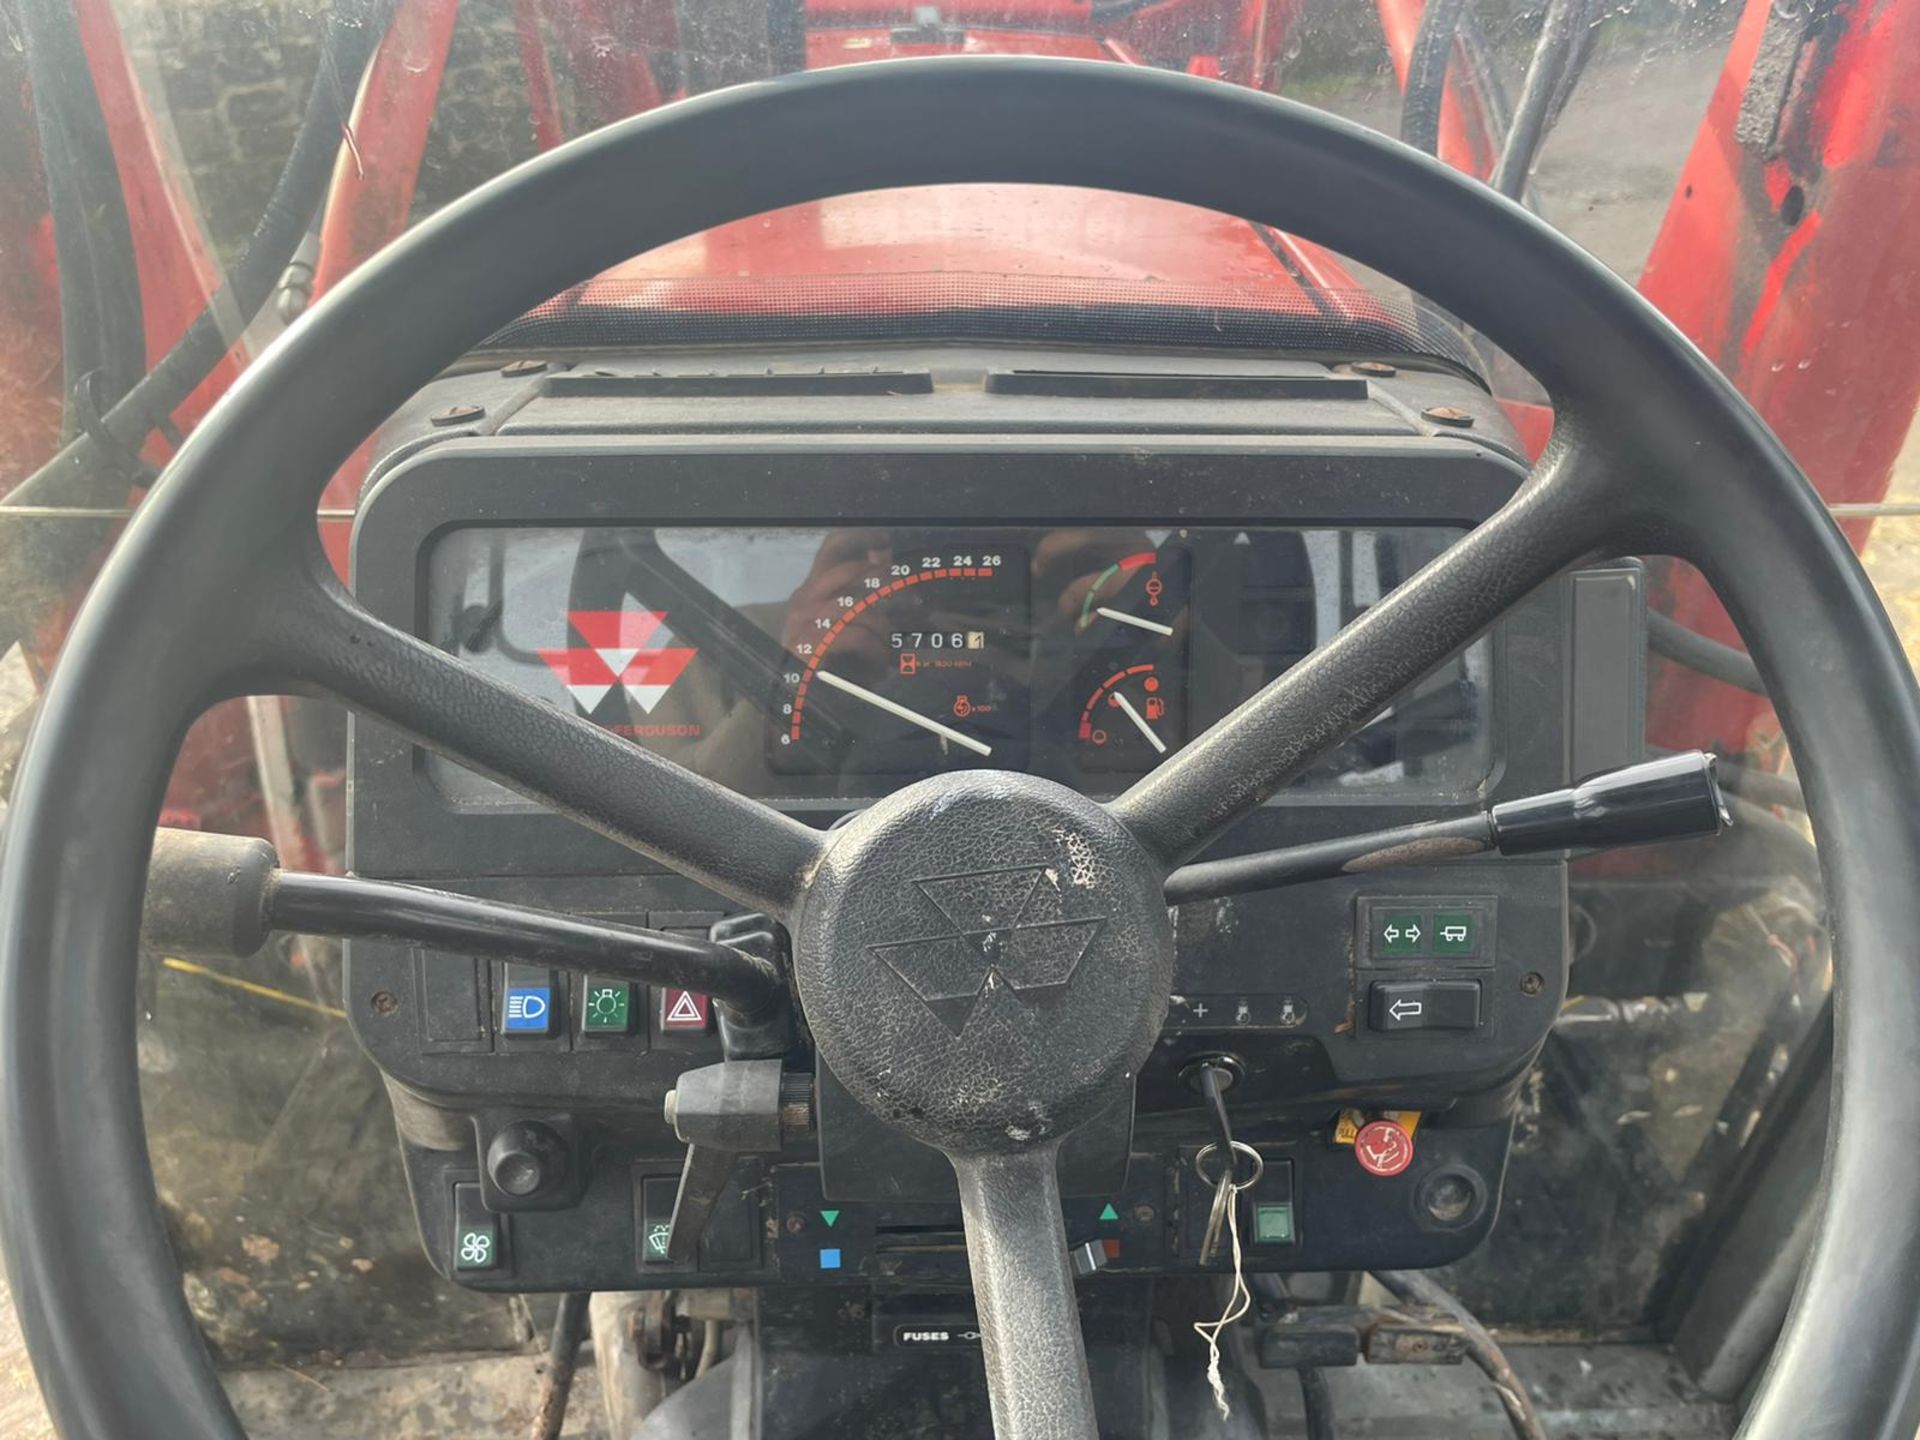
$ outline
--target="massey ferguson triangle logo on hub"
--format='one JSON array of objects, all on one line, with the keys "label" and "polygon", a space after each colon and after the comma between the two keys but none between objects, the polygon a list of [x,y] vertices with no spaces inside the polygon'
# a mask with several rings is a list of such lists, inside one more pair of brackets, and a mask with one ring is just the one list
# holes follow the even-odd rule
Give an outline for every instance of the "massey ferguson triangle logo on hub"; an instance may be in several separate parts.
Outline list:
[{"label": "massey ferguson triangle logo on hub", "polygon": [[1062,996],[1105,919],[1100,916],[1074,916],[1063,913],[1063,898],[1048,867],[1034,866],[920,878],[910,883],[930,909],[925,937],[868,946],[956,1036],[963,1030],[990,982],[998,981],[1024,1002],[1044,1004]]},{"label": "massey ferguson triangle logo on hub", "polygon": [[617,685],[646,713],[650,714],[697,654],[693,647],[646,648],[667,619],[665,611],[572,611],[567,614],[571,632],[585,644],[570,648],[537,652],[562,681],[583,713],[591,714]]}]

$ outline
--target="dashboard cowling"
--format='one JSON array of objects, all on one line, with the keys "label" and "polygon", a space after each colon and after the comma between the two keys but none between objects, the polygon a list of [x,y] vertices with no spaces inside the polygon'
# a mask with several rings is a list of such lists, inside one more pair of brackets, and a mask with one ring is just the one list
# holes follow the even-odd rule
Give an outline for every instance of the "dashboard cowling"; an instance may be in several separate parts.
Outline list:
[{"label": "dashboard cowling", "polygon": [[[1319,527],[1335,533],[1473,525],[1500,506],[1526,472],[1497,408],[1475,382],[1442,366],[1369,376],[1319,361],[933,346],[636,357],[452,375],[415,398],[386,433],[355,525],[354,588],[370,610],[435,637],[429,556],[450,532],[625,526],[903,526],[965,534],[982,526]],[[1472,1248],[1493,1220],[1515,1094],[1566,993],[1565,865],[1552,857],[1363,875],[1165,912],[1146,885],[1121,908],[1153,954],[1146,1010],[1165,1022],[1124,1038],[1121,1088],[1077,1087],[1060,1117],[1100,1112],[1065,1144],[1061,1164],[1070,1236],[1115,1241],[1115,1274],[1194,1271],[1189,1162],[1210,1132],[1183,1073],[1199,1055],[1232,1057],[1236,1129],[1262,1150],[1293,1217],[1292,1241],[1249,1254],[1253,1269],[1439,1264]],[[630,1034],[587,1034],[584,990],[561,982],[554,1034],[510,1036],[501,1029],[504,967],[454,963],[456,1023],[445,1030],[444,958],[362,940],[349,947],[349,993],[398,996],[391,1014],[353,1007],[354,1028],[402,1098],[403,1145],[429,1253],[446,1274],[481,1289],[624,1288],[800,1281],[965,1284],[965,1269],[896,1237],[953,1223],[953,1170],[935,1149],[856,1104],[859,1064],[819,1033],[819,1142],[742,1168],[734,1240],[687,1269],[645,1259],[651,1205],[677,1169],[679,1150],[658,1108],[680,1072],[721,1058],[710,1029],[668,1025],[667,995],[636,995]],[[1547,586],[1482,642],[1485,753],[1464,785],[1313,786],[1283,793],[1227,838],[1222,854],[1439,817],[1638,759],[1639,573],[1619,564]],[[675,929],[704,930],[732,908],[720,897],[548,814],[452,789],[412,744],[373,722],[354,721],[351,855],[355,870]],[[499,1129],[529,1118],[566,1125],[582,1180],[576,1207],[538,1214],[491,1190],[477,1160]],[[1472,1030],[1381,1032],[1370,1023],[1372,987],[1412,980],[1473,985],[1480,1001]],[[1337,1137],[1341,1112],[1420,1111],[1416,1161],[1402,1177],[1367,1176]],[[1472,916],[1472,954],[1376,954],[1376,916]],[[451,1250],[461,1185],[472,1185],[509,1231],[502,1267],[460,1271]],[[886,784],[794,797],[783,807],[821,827],[864,810],[876,835],[887,829]],[[1151,375],[1148,398],[1100,386],[995,387],[992,377],[1016,372]],[[805,1022],[828,1016],[835,981],[818,963],[803,917],[797,962]],[[1434,1221],[1421,1198],[1437,1175],[1468,1176],[1472,1203]],[[901,885],[974,868],[934,849]],[[773,395],[744,396],[734,376],[789,376]],[[1436,404],[1474,415],[1471,429],[1424,420]],[[483,412],[462,427],[430,422],[457,403]],[[1281,381],[1261,388],[1195,382],[1225,375]],[[995,784],[983,768],[935,783]],[[845,378],[924,374],[924,384]],[[929,1035],[953,1033],[923,1005]],[[888,966],[894,1002],[912,989]],[[806,1033],[793,1064],[818,1059]],[[837,1214],[831,1238],[808,1215]]]}]

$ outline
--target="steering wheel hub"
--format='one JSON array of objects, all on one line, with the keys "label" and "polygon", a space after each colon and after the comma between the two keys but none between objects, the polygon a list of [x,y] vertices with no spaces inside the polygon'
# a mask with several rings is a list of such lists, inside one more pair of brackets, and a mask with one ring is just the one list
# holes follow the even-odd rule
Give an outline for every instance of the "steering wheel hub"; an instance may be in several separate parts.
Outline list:
[{"label": "steering wheel hub", "polygon": [[1017,774],[975,771],[931,779],[893,794],[837,833],[813,881],[796,938],[796,976],[813,1037],[842,1084],[880,1117],[948,1153],[999,1153],[1053,1142],[1109,1104],[1151,1048],[1166,1011],[1175,953],[1159,866],[1102,806],[1060,785]]}]

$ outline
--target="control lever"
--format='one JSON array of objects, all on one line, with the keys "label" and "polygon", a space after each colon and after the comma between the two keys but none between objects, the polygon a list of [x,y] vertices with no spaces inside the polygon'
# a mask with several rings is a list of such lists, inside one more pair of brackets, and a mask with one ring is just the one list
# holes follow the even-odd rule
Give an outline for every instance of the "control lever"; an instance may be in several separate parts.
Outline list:
[{"label": "control lever", "polygon": [[261,840],[162,828],[154,833],[142,928],[144,944],[174,954],[246,957],[257,951],[273,931],[410,941],[451,959],[479,955],[658,985],[672,985],[709,994],[719,1003],[723,1034],[736,1034],[747,1044],[780,1045],[791,1029],[785,975],[772,922],[752,916],[742,932],[753,943],[735,945],[387,881],[281,870],[274,847]]},{"label": "control lever", "polygon": [[671,1218],[666,1258],[673,1263],[692,1262],[712,1215],[724,1197],[738,1159],[745,1154],[779,1153],[786,1141],[810,1135],[814,1128],[811,1077],[803,1073],[784,1074],[780,1059],[729,1060],[684,1073],[665,1100],[665,1117],[687,1149]]},{"label": "control lever", "polygon": [[1169,875],[1164,892],[1170,905],[1409,865],[1424,865],[1488,854],[1516,856],[1570,849],[1602,849],[1716,835],[1731,823],[1715,773],[1715,757],[1694,750],[1600,774],[1569,788],[1502,803],[1475,815],[1407,826],[1182,867]]}]

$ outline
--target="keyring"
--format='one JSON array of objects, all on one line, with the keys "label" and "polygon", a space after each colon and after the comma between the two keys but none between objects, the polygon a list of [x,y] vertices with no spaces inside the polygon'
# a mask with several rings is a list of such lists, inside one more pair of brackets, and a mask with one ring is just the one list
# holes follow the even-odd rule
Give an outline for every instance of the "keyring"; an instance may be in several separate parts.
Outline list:
[{"label": "keyring", "polygon": [[[1258,1152],[1250,1145],[1236,1140],[1230,1143],[1232,1151],[1239,1155],[1244,1155],[1252,1161],[1253,1170],[1249,1180],[1233,1185],[1236,1190],[1248,1188],[1257,1184],[1264,1174],[1264,1161]],[[1193,1163],[1196,1171],[1204,1183],[1210,1186],[1217,1186],[1220,1182],[1205,1175],[1204,1161],[1220,1149],[1218,1142],[1210,1142],[1195,1155]]]}]

